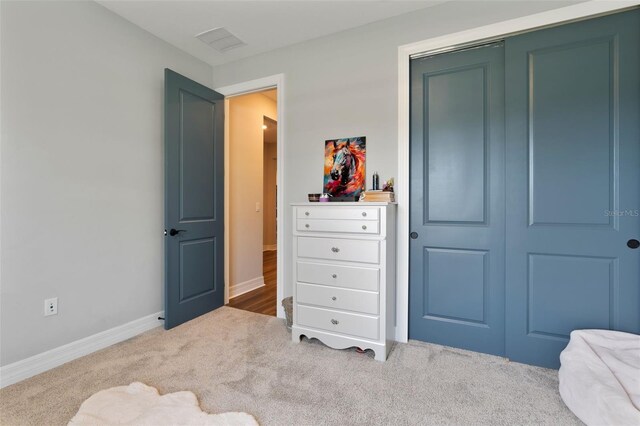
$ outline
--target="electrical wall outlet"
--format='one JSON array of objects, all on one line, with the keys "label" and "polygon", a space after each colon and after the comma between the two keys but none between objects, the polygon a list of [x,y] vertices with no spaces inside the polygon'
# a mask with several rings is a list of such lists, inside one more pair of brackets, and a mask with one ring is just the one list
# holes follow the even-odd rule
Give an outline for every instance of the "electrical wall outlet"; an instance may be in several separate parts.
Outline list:
[{"label": "electrical wall outlet", "polygon": [[44,300],[44,315],[46,316],[57,315],[58,311],[58,298],[53,298],[49,299]]}]

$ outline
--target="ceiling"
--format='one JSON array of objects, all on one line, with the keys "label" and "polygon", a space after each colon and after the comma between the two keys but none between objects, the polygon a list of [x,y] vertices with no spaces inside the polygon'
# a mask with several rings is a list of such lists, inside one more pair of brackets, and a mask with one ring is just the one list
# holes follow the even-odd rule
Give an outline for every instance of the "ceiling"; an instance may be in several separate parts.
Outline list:
[{"label": "ceiling", "polygon": [[[96,0],[100,4],[131,22],[173,45],[214,66],[233,61],[297,43],[353,28],[442,3],[446,0],[423,0],[405,1],[401,0],[371,1],[356,0],[326,1],[303,0],[291,1],[271,1],[267,0],[251,1],[184,1]],[[221,53],[194,37],[198,34],[222,26],[247,44],[244,46]]]}]

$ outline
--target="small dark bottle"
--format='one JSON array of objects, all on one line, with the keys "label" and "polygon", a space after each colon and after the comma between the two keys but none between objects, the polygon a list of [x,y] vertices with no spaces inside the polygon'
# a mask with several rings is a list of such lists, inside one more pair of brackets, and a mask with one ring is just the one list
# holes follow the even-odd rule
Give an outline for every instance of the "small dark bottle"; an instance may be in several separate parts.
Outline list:
[{"label": "small dark bottle", "polygon": [[379,176],[377,172],[374,172],[373,177],[372,191],[373,190],[379,190]]}]

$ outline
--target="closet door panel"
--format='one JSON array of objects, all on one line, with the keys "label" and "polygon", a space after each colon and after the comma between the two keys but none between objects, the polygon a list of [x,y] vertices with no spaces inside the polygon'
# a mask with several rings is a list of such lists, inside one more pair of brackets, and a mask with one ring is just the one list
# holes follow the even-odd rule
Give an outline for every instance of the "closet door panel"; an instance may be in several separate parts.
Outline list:
[{"label": "closet door panel", "polygon": [[504,47],[499,43],[480,48],[413,60],[411,66],[412,90],[411,123],[411,229],[415,237],[410,243],[410,303],[409,338],[500,355],[504,354],[504,76]]},{"label": "closet door panel", "polygon": [[555,368],[559,367],[559,354],[566,346],[571,330],[595,328],[640,332],[640,252],[627,246],[628,239],[640,239],[640,138],[638,120],[640,116],[639,58],[640,12],[634,11],[529,33],[506,40],[507,181],[506,276],[506,355],[513,360]]}]

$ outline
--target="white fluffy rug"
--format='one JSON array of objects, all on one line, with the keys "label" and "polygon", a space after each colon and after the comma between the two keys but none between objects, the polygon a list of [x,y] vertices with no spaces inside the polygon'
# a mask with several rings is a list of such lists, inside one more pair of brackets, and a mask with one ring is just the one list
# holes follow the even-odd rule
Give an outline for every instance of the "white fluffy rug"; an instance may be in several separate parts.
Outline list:
[{"label": "white fluffy rug", "polygon": [[196,396],[191,391],[184,391],[167,394],[161,396],[156,389],[139,382],[134,382],[127,386],[120,386],[100,391],[96,393],[83,402],[78,412],[68,424],[73,426],[86,425],[179,425],[240,426],[258,425],[254,417],[246,413],[232,412],[217,414],[207,414],[200,409]]}]

